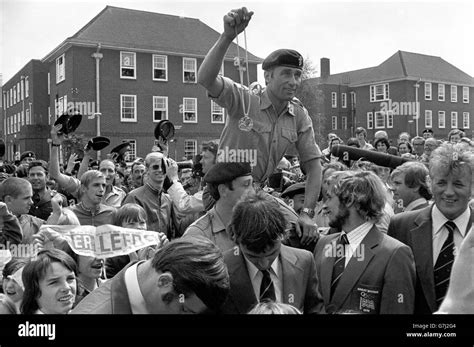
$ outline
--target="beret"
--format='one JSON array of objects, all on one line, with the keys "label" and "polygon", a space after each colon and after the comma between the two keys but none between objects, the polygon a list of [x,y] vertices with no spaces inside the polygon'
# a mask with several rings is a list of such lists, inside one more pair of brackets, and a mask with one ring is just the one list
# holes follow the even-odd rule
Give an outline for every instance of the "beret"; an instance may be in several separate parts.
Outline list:
[{"label": "beret", "polygon": [[221,183],[230,182],[236,178],[244,176],[251,175],[251,168],[250,163],[228,162],[219,162],[214,165],[206,174],[204,177],[204,181],[207,183],[219,184]]},{"label": "beret", "polygon": [[297,194],[300,194],[305,192],[305,187],[306,183],[304,182],[299,182],[294,184],[293,184],[286,189],[280,196],[281,198],[290,197],[290,198]]},{"label": "beret", "polygon": [[60,131],[61,133],[68,134],[74,132],[79,126],[81,122],[82,118],[82,115],[78,114],[71,115],[66,113],[62,115],[55,121],[54,125],[62,124],[62,127]]},{"label": "beret", "polygon": [[109,145],[110,143],[110,139],[106,137],[101,136],[97,136],[88,141],[86,148],[92,148],[94,151],[98,151],[103,149]]},{"label": "beret", "polygon": [[32,151],[26,151],[22,153],[20,157],[20,161],[21,161],[26,158],[36,158],[36,156],[34,152]]},{"label": "beret", "polygon": [[280,49],[271,53],[263,62],[262,66],[263,70],[267,70],[275,66],[285,66],[299,69],[303,69],[303,58],[297,51],[289,49]]}]

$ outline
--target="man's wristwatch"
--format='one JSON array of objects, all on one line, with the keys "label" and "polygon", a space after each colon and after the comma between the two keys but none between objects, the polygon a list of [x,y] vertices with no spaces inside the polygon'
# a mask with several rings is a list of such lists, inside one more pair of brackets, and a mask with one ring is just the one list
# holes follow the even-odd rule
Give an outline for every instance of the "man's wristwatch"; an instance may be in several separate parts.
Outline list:
[{"label": "man's wristwatch", "polygon": [[315,213],[314,209],[307,208],[303,208],[300,213],[300,214],[303,213],[308,215],[311,219],[314,218]]}]

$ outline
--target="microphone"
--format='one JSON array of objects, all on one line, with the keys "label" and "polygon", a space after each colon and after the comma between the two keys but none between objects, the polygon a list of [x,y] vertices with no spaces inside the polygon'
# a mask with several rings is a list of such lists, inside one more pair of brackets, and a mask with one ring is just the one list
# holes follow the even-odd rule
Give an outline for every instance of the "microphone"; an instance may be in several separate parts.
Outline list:
[{"label": "microphone", "polygon": [[331,148],[331,153],[335,156],[340,158],[345,161],[352,160],[357,160],[363,158],[379,166],[388,167],[393,169],[403,164],[404,162],[411,161],[411,159],[396,156],[373,151],[360,149],[355,147],[343,145],[336,145]]}]

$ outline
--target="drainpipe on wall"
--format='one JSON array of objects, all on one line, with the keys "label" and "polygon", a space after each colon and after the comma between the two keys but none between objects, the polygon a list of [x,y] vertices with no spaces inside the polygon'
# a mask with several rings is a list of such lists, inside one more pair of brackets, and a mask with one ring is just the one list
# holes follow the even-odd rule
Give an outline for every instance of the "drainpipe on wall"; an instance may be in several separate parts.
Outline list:
[{"label": "drainpipe on wall", "polygon": [[[100,108],[100,61],[103,57],[103,53],[99,53],[101,46],[100,42],[97,45],[97,51],[90,56],[95,59],[96,65],[96,114],[95,112],[93,116],[95,116],[97,123],[97,136],[101,136],[100,127],[100,115],[101,117]],[[100,162],[101,156],[101,152],[97,150],[97,158]]]}]

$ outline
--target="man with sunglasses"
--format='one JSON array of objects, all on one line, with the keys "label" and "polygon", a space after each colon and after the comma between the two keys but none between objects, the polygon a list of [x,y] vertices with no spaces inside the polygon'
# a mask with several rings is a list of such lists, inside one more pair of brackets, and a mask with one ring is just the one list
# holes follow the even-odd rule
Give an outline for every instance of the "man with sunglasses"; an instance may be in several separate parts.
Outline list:
[{"label": "man with sunglasses", "polygon": [[152,152],[145,157],[146,177],[144,185],[131,191],[124,200],[123,204],[130,203],[136,203],[144,208],[147,216],[147,229],[165,233],[170,241],[175,235],[176,219],[173,204],[169,195],[163,192],[163,185],[166,175],[166,165],[164,162],[166,159],[162,153],[158,152]]}]

